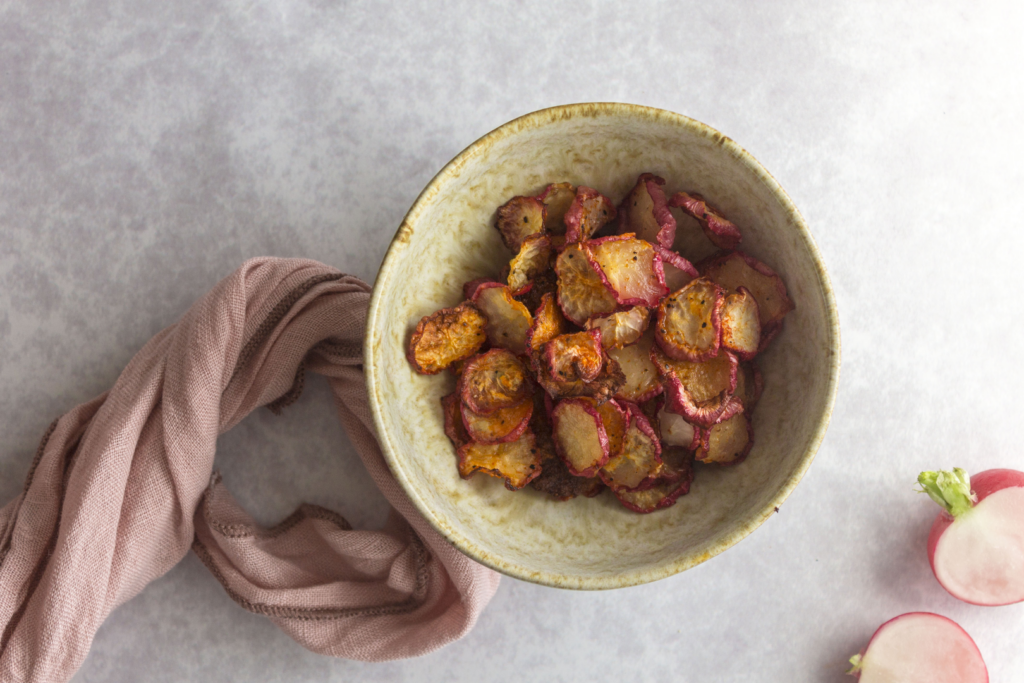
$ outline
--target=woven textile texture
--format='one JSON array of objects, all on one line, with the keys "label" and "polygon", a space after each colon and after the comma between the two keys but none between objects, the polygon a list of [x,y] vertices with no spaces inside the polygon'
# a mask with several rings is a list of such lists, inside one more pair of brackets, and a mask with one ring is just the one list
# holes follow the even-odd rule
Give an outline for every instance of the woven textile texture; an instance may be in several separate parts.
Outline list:
[{"label": "woven textile texture", "polygon": [[[310,260],[262,258],[248,261],[195,304],[178,323],[160,332],[135,356],[109,391],[59,418],[44,437],[21,494],[0,510],[0,681],[60,681],[69,679],[83,662],[96,631],[110,612],[174,566],[192,548],[240,606],[266,616],[303,646],[321,654],[370,661],[411,657],[430,652],[467,634],[497,589],[499,576],[456,551],[417,512],[390,473],[377,443],[362,374],[362,343],[370,288],[359,280]],[[354,531],[339,514],[306,504],[274,528],[261,528],[238,506],[212,469],[217,437],[261,405],[277,411],[299,396],[305,371],[324,374],[330,382],[341,421],[375,483],[394,507],[385,527],[378,531]]]}]

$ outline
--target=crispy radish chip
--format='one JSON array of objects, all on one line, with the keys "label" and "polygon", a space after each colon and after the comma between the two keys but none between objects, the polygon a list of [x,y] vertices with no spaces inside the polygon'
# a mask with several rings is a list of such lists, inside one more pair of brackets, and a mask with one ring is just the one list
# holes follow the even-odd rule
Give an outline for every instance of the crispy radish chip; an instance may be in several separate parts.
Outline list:
[{"label": "crispy radish chip", "polygon": [[670,461],[679,463],[673,466],[673,477],[663,476],[648,488],[635,491],[618,491],[614,492],[619,501],[627,508],[638,513],[645,514],[670,507],[683,495],[687,494],[693,479],[692,456],[681,449],[671,448],[665,455],[663,471],[668,470]]},{"label": "crispy radish chip", "polygon": [[457,391],[441,398],[444,419],[444,430],[456,450],[473,440],[466,430],[462,420],[461,401]]},{"label": "crispy radish chip", "polygon": [[616,210],[610,199],[591,188],[583,186],[579,186],[573,201],[566,213],[564,219],[566,227],[566,239],[567,243],[581,242],[587,240],[597,231],[616,217]]},{"label": "crispy radish chip", "polygon": [[547,365],[549,375],[561,382],[572,382],[576,381],[591,382],[598,378],[604,365],[605,359],[602,350],[601,334],[599,330],[560,335],[543,346],[543,358]]},{"label": "crispy radish chip", "polygon": [[625,382],[625,377],[617,362],[611,358],[607,358],[602,369],[597,377],[591,381],[576,380],[570,381],[564,381],[552,375],[546,362],[539,363],[537,379],[549,396],[556,398],[585,397],[593,398],[597,403],[603,403],[616,394]]},{"label": "crispy radish chip", "polygon": [[518,294],[514,295],[519,302],[524,304],[531,313],[535,314],[544,295],[547,294],[556,295],[557,291],[557,282],[554,270],[552,269],[535,275],[527,286]]},{"label": "crispy radish chip", "polygon": [[757,302],[747,288],[740,286],[738,290],[725,296],[721,314],[721,346],[735,353],[742,360],[748,360],[758,353],[760,345],[761,329]]},{"label": "crispy radish chip", "polygon": [[679,446],[693,451],[697,449],[701,442],[701,429],[687,422],[684,417],[662,407],[658,414],[661,441],[664,446]]},{"label": "crispy radish chip", "polygon": [[463,302],[459,306],[443,309],[421,319],[411,337],[407,354],[408,359],[419,374],[437,374],[453,363],[468,358],[477,352],[486,340],[486,328],[488,320],[472,302]]},{"label": "crispy radish chip", "polygon": [[679,447],[671,446],[663,448],[662,457],[663,465],[661,479],[665,481],[673,481],[686,480],[688,490],[688,484],[693,480],[693,470],[694,454],[691,450]]},{"label": "crispy radish chip", "polygon": [[565,217],[576,196],[576,188],[569,183],[556,183],[548,186],[538,198],[544,205],[546,209],[545,229],[553,235],[563,235],[566,230]]},{"label": "crispy radish chip", "polygon": [[601,276],[609,289],[614,293],[619,304],[627,306],[655,306],[669,291],[665,285],[661,261],[652,246],[629,233],[593,240],[587,244],[593,267]]},{"label": "crispy radish chip", "polygon": [[735,249],[741,241],[741,235],[736,225],[729,221],[716,209],[707,203],[701,195],[695,193],[691,195],[684,192],[679,192],[668,202],[668,206],[679,208],[698,221],[705,234],[712,243],[720,249]]},{"label": "crispy radish chip", "polygon": [[621,449],[617,454],[613,454],[599,472],[602,479],[613,491],[632,490],[647,488],[655,483],[662,470],[661,445],[656,433],[639,407],[634,404],[627,404],[628,426],[625,431]]},{"label": "crispy radish chip", "polygon": [[661,380],[658,370],[651,360],[651,349],[655,342],[653,330],[649,330],[634,344],[618,349],[612,349],[607,352],[610,359],[616,361],[621,368],[626,380],[615,395],[616,398],[637,403],[642,403],[663,392]]},{"label": "crispy radish chip", "polygon": [[566,333],[568,326],[566,321],[555,301],[555,295],[548,293],[543,295],[534,315],[534,321],[527,333],[526,343],[531,355],[535,355],[540,350],[542,346],[558,336]]},{"label": "crispy radish chip", "polygon": [[745,459],[753,444],[753,432],[747,416],[742,412],[711,427],[705,441],[696,452],[696,459],[701,462],[725,465],[735,464]]},{"label": "crispy radish chip", "polygon": [[574,476],[569,470],[565,462],[560,457],[545,458],[541,463],[542,470],[540,476],[530,482],[531,487],[548,495],[559,501],[566,501],[581,495],[588,497],[592,497],[598,494],[604,487],[603,482],[597,476],[589,478]]},{"label": "crispy radish chip", "polygon": [[740,364],[737,375],[737,383],[735,393],[736,398],[740,400],[744,407],[744,413],[750,416],[760,398],[763,388],[763,378],[759,369],[754,361],[748,361]]},{"label": "crispy radish chip", "polygon": [[661,260],[664,279],[664,283],[670,292],[674,292],[680,289],[693,280],[699,277],[698,271],[692,263],[675,252],[654,243],[652,247]]},{"label": "crispy radish chip", "polygon": [[658,346],[653,346],[651,354],[652,361],[662,376],[666,389],[668,409],[683,416],[690,423],[706,428],[743,410],[742,404],[734,395],[739,360],[729,352],[723,352],[714,358],[700,363],[674,360],[665,355]]},{"label": "crispy radish chip", "polygon": [[485,283],[478,287],[475,294],[474,302],[487,319],[486,330],[487,339],[492,346],[507,349],[520,356],[526,352],[526,335],[533,323],[532,316],[526,306],[514,298],[509,288],[498,283],[491,284]]},{"label": "crispy radish chip", "polygon": [[742,286],[751,292],[757,302],[763,338],[768,336],[769,328],[783,319],[794,306],[780,277],[766,265],[739,251],[735,251],[714,257],[701,264],[699,269],[702,274],[729,291],[735,291]]},{"label": "crispy radish chip", "polygon": [[488,415],[498,410],[516,405],[531,395],[532,388],[526,367],[513,353],[504,349],[493,349],[470,360],[463,371],[459,387],[459,394],[464,405],[477,414]]},{"label": "crispy radish chip", "polygon": [[496,226],[504,243],[513,253],[517,253],[525,239],[531,235],[543,232],[545,224],[545,216],[546,210],[542,201],[535,197],[516,196],[498,209],[497,214]]},{"label": "crispy radish chip", "polygon": [[661,186],[665,184],[664,179],[649,173],[644,173],[639,177],[636,185],[627,196],[618,209],[619,233],[633,233],[641,240],[667,248],[671,248],[675,237],[676,221],[669,210],[666,198]]},{"label": "crispy radish chip", "polygon": [[607,434],[598,411],[592,401],[584,398],[571,398],[560,401],[553,409],[553,437],[557,451],[565,462],[573,475],[583,477],[593,477],[609,458],[609,446]]},{"label": "crispy radish chip", "polygon": [[513,406],[496,410],[487,415],[476,413],[466,406],[461,408],[463,422],[466,432],[472,441],[485,444],[501,443],[516,440],[525,432],[529,425],[534,406],[533,398],[528,398]]},{"label": "crispy radish chip", "polygon": [[612,458],[621,451],[629,424],[627,412],[612,399],[596,406],[608,439],[609,454]]},{"label": "crispy radish chip", "polygon": [[461,477],[466,479],[476,472],[481,471],[493,476],[505,479],[505,486],[510,490],[518,490],[541,474],[541,455],[535,445],[535,437],[529,430],[516,440],[502,443],[492,444],[469,443],[458,449],[458,470]]},{"label": "crispy radish chip", "polygon": [[587,330],[598,329],[601,333],[602,344],[605,349],[620,348],[635,343],[648,328],[650,320],[650,309],[643,306],[636,306],[632,308],[605,316],[588,320],[585,326]]},{"label": "crispy radish chip", "polygon": [[718,353],[721,339],[721,310],[724,298],[722,288],[706,278],[699,278],[665,298],[659,305],[655,329],[657,342],[667,355],[675,359],[697,362],[714,357]]},{"label": "crispy radish chip", "polygon": [[588,319],[613,312],[619,307],[614,293],[606,285],[600,274],[591,263],[586,245],[572,244],[565,248],[557,258],[555,268],[558,279],[558,303],[566,317],[580,327],[584,326]]},{"label": "crispy radish chip", "polygon": [[510,269],[507,279],[509,288],[518,295],[524,292],[524,288],[531,284],[533,279],[550,268],[552,264],[553,251],[550,238],[544,234],[535,234],[525,238],[519,251],[510,263]]}]

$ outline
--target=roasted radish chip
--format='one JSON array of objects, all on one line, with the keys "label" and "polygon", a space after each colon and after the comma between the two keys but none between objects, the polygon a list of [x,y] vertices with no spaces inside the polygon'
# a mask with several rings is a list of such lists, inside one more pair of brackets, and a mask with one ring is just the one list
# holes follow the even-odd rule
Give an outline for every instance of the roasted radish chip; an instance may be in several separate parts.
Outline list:
[{"label": "roasted radish chip", "polygon": [[698,363],[674,360],[665,355],[658,346],[653,346],[651,354],[651,359],[664,380],[668,400],[667,405],[670,411],[680,414],[689,422],[698,426],[708,427],[743,410],[742,402],[733,395],[736,385],[738,358],[726,351],[712,359]]},{"label": "roasted radish chip", "polygon": [[667,355],[675,359],[697,362],[714,357],[718,353],[721,339],[721,310],[724,298],[722,288],[706,278],[700,278],[666,297],[659,305],[655,329],[657,342]]},{"label": "roasted radish chip", "polygon": [[665,284],[669,292],[674,292],[680,289],[693,280],[699,277],[698,271],[692,263],[675,252],[654,243],[652,247],[661,260],[664,280]]},{"label": "roasted radish chip", "polygon": [[649,487],[660,474],[662,468],[661,453],[661,446],[656,433],[639,407],[634,404],[626,403],[628,422],[620,451],[613,454],[599,472],[602,479],[613,491],[630,490]]},{"label": "roasted radish chip", "polygon": [[735,251],[714,257],[701,264],[699,269],[702,274],[729,291],[735,291],[742,286],[749,290],[757,302],[762,332],[762,337],[768,337],[770,327],[783,319],[794,306],[780,277],[766,265],[739,251]]},{"label": "roasted radish chip", "polygon": [[720,249],[735,249],[741,241],[741,235],[737,227],[723,216],[720,212],[710,205],[698,194],[691,195],[684,192],[679,192],[668,202],[668,206],[680,208],[686,213],[698,221],[705,234],[712,243]]},{"label": "roasted radish chip", "polygon": [[666,182],[661,178],[645,172],[639,177],[636,185],[618,208],[619,233],[633,233],[640,239],[653,244],[658,244],[666,248],[671,248],[675,237],[676,221],[668,209],[666,197],[661,187]]},{"label": "roasted radish chip", "polygon": [[543,345],[567,331],[568,327],[565,319],[556,303],[554,294],[548,293],[543,296],[534,316],[533,324],[527,333],[526,343],[531,355],[537,353]]},{"label": "roasted radish chip", "polygon": [[478,287],[475,294],[474,302],[487,319],[486,330],[487,339],[493,347],[505,348],[520,356],[526,352],[526,335],[533,323],[532,316],[526,306],[515,299],[508,287],[497,283],[493,284],[484,283]]},{"label": "roasted radish chip", "polygon": [[535,445],[535,436],[528,430],[516,440],[502,443],[491,444],[469,443],[458,449],[458,472],[463,479],[468,478],[478,470],[495,477],[504,478],[506,488],[516,491],[541,474],[541,456]]},{"label": "roasted radish chip", "polygon": [[734,393],[737,399],[741,401],[744,407],[744,413],[750,416],[760,398],[763,388],[763,378],[757,365],[751,360],[740,364],[737,373],[737,383]]},{"label": "roasted radish chip", "polygon": [[528,237],[524,240],[519,251],[510,263],[510,271],[507,278],[509,288],[518,295],[528,286],[535,277],[549,269],[552,264],[553,251],[549,237],[544,234],[536,234]]},{"label": "roasted radish chip", "polygon": [[531,487],[546,494],[559,501],[566,501],[581,495],[588,497],[592,497],[601,491],[604,485],[598,477],[589,478],[574,476],[569,470],[565,462],[561,458],[557,457],[545,458],[541,464],[542,471],[540,476],[530,482]]},{"label": "roasted radish chip", "polygon": [[500,409],[515,406],[531,394],[532,388],[525,365],[512,353],[504,349],[494,349],[478,356],[468,362],[460,381],[459,393],[462,401],[469,409],[478,414],[489,415]]},{"label": "roasted radish chip", "polygon": [[581,242],[588,239],[597,231],[616,217],[616,210],[610,199],[591,188],[580,185],[572,202],[564,217],[566,228],[566,239],[567,243]]},{"label": "roasted radish chip", "polygon": [[552,269],[535,275],[528,285],[518,294],[514,294],[517,301],[524,304],[533,315],[539,306],[542,299],[545,294],[557,295],[557,283],[554,270]]},{"label": "roasted radish chip", "polygon": [[666,446],[679,446],[694,451],[699,447],[701,440],[701,430],[686,421],[684,417],[669,411],[663,405],[658,414],[658,419],[662,444]]},{"label": "roasted radish chip", "polygon": [[781,331],[785,320],[779,320],[762,327],[760,344],[757,353],[763,352]]},{"label": "roasted radish chip", "polygon": [[761,330],[757,302],[747,288],[740,286],[738,290],[725,296],[721,314],[721,346],[735,353],[742,360],[748,360],[758,353],[760,342]]},{"label": "roasted radish chip", "polygon": [[486,328],[488,320],[472,302],[463,302],[459,306],[443,309],[421,319],[411,337],[407,357],[417,372],[421,374],[437,374],[455,362],[468,358],[477,352],[486,340]]},{"label": "roasted radish chip", "polygon": [[753,434],[749,421],[744,413],[739,413],[712,426],[707,436],[696,452],[696,460],[707,463],[716,463],[724,465],[734,464],[745,459],[753,444]]},{"label": "roasted radish chip", "polygon": [[625,377],[617,362],[609,358],[604,361],[603,367],[597,377],[591,381],[576,380],[570,381],[564,381],[551,374],[548,363],[542,361],[538,365],[537,380],[549,395],[555,398],[586,397],[592,398],[598,403],[603,403],[616,394],[625,382]]},{"label": "roasted radish chip", "polygon": [[625,378],[625,382],[616,393],[616,398],[637,403],[646,401],[662,392],[661,378],[657,369],[651,360],[651,349],[654,344],[654,330],[647,330],[636,343],[619,349],[611,349],[607,352],[610,359],[616,361],[621,368]]},{"label": "roasted radish chip", "polygon": [[463,423],[466,431],[472,441],[485,444],[499,443],[516,440],[527,430],[534,407],[533,398],[527,398],[514,406],[498,409],[487,415],[476,413],[466,406],[462,406],[461,410]]},{"label": "roasted radish chip", "polygon": [[610,457],[613,457],[621,451],[629,424],[627,412],[620,407],[614,400],[609,400],[595,407],[599,414],[608,439]]},{"label": "roasted radish chip", "polygon": [[560,401],[553,409],[553,439],[558,453],[566,463],[571,473],[576,476],[593,477],[609,458],[609,442],[600,414],[592,401],[585,398],[571,398]]},{"label": "roasted radish chip", "polygon": [[502,284],[490,277],[481,277],[469,281],[463,284],[463,299],[471,301],[474,299],[477,290],[481,285],[488,284]]},{"label": "roasted radish chip", "polygon": [[456,450],[473,440],[466,430],[463,422],[461,410],[461,400],[457,392],[442,397],[441,401],[444,418],[444,430]]},{"label": "roasted radish chip", "polygon": [[496,226],[504,243],[513,253],[517,253],[525,239],[531,235],[540,233],[544,230],[546,209],[541,200],[535,197],[516,196],[498,209],[497,214]]},{"label": "roasted radish chip", "polygon": [[543,348],[543,359],[547,364],[549,375],[561,382],[572,382],[576,381],[591,382],[599,377],[605,361],[602,349],[601,334],[599,330],[592,331],[561,335],[548,342]]},{"label": "roasted radish chip", "polygon": [[643,306],[635,306],[635,307],[605,316],[588,320],[585,327],[589,330],[595,329],[600,330],[602,343],[604,349],[619,348],[635,343],[647,329],[650,321],[650,309]]},{"label": "roasted radish chip", "polygon": [[614,293],[606,286],[602,277],[591,263],[587,247],[577,244],[571,244],[557,257],[555,269],[558,279],[558,303],[566,317],[580,327],[584,326],[588,319],[613,312],[619,307]]},{"label": "roasted radish chip", "polygon": [[629,306],[654,306],[669,292],[664,282],[661,261],[650,244],[628,233],[594,240],[588,243],[592,264],[601,276],[610,290],[614,293],[619,304]]},{"label": "roasted radish chip", "polygon": [[566,227],[564,220],[565,216],[576,196],[576,188],[568,183],[550,184],[538,198],[544,205],[546,209],[545,230],[554,235],[561,235],[565,233]]},{"label": "roasted radish chip", "polygon": [[665,481],[678,481],[682,479],[687,480],[687,488],[693,477],[693,470],[694,454],[691,450],[675,446],[664,447],[661,456],[663,463],[661,479]]},{"label": "roasted radish chip", "polygon": [[614,491],[615,495],[624,506],[634,512],[645,514],[670,507],[675,504],[679,497],[688,493],[692,478],[692,470],[673,480],[664,478],[657,481],[648,488],[636,491]]}]

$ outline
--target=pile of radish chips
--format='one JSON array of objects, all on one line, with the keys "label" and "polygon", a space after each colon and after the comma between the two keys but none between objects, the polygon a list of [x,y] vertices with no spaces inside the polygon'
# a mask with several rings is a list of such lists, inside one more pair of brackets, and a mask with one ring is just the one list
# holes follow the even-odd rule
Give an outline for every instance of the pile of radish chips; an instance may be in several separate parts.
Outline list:
[{"label": "pile of radish chips", "polygon": [[[619,206],[593,188],[554,183],[535,197],[516,196],[497,210],[496,229],[513,256],[498,280],[480,279],[465,283],[463,303],[422,318],[411,337],[407,357],[417,373],[433,375],[446,369],[457,377],[457,389],[441,400],[446,433],[456,449],[458,471],[464,479],[479,471],[502,478],[510,491],[530,485],[558,500],[597,495],[607,487],[627,509],[643,514],[668,507],[689,491],[697,462],[709,466],[732,466],[745,459],[753,444],[752,414],[764,386],[755,359],[779,332],[793,304],[780,277],[766,265],[739,250],[740,230],[700,195],[681,192],[666,199],[661,178],[645,172]],[[678,223],[669,208],[677,208],[694,219],[719,252],[695,266],[673,248]]]}]

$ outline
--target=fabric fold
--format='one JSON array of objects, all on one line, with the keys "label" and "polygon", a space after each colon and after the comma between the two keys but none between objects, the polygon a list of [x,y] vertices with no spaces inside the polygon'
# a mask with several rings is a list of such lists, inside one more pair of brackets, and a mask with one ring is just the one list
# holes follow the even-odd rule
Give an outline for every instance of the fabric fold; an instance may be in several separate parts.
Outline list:
[{"label": "fabric fold", "polygon": [[[373,662],[415,656],[435,650],[467,633],[498,587],[498,575],[456,551],[417,512],[391,474],[377,443],[362,374],[362,343],[370,289],[365,283],[311,260],[263,258],[248,261],[193,306],[178,323],[160,332],[135,356],[108,392],[62,416],[46,433],[21,494],[0,510],[0,680],[48,681],[69,679],[83,662],[96,631],[110,612],[171,568],[192,548],[239,605],[268,617],[305,648],[324,654]],[[301,394],[306,371],[325,375],[330,383],[341,422],[374,481],[394,508],[383,530],[354,531],[340,515],[319,506],[304,505],[275,527],[263,530],[237,504],[212,469],[217,437],[262,405],[279,412]]]}]

